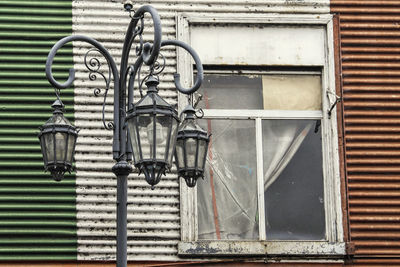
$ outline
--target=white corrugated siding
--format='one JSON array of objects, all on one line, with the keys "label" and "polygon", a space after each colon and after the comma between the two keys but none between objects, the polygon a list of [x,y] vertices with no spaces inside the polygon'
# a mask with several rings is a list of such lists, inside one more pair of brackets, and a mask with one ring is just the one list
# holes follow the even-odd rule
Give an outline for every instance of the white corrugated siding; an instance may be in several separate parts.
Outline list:
[{"label": "white corrugated siding", "polygon": [[[102,96],[93,97],[93,88],[105,88],[100,76],[96,81],[89,81],[88,72],[83,64],[83,57],[90,45],[82,43],[74,43],[74,59],[76,71],[75,94],[75,124],[81,129],[76,150],[77,180],[78,260],[108,260],[115,259],[116,209],[116,180],[111,170],[113,164],[111,152],[112,132],[102,128],[101,115]],[[128,260],[177,260],[177,244],[180,239],[179,194],[179,184],[175,174],[170,174],[162,180],[155,190],[151,190],[143,178],[132,173],[128,182]],[[175,17],[178,12],[231,13],[329,13],[329,1],[287,0],[264,1],[260,0],[224,0],[206,1],[183,0],[175,1],[161,0],[144,2],[135,5],[136,8],[143,4],[152,4],[159,12],[162,19],[163,39],[175,39]],[[124,12],[121,2],[111,1],[88,0],[84,1],[73,1],[73,33],[93,37],[102,43],[114,57],[119,65],[124,35],[129,22],[128,14]],[[160,94],[172,104],[177,103],[177,96],[174,87],[172,75],[176,70],[175,50],[166,50],[162,53],[167,57],[167,68],[161,77]],[[109,93],[106,120],[112,121],[112,112],[113,93],[112,88]],[[151,39],[152,29],[148,27],[144,39]]]}]

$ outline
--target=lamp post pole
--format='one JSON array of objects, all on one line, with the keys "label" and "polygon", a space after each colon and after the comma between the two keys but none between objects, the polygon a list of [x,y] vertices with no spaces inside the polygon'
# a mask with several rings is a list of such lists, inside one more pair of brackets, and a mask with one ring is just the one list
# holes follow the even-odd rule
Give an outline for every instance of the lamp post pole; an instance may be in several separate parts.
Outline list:
[{"label": "lamp post pole", "polygon": [[[203,177],[205,156],[209,139],[206,133],[199,127],[193,125],[196,112],[191,105],[184,112],[186,116],[184,121],[178,130],[179,119],[177,111],[157,94],[158,76],[165,68],[165,57],[160,53],[160,49],[165,46],[176,46],[184,49],[192,56],[196,66],[197,72],[196,80],[191,88],[185,88],[181,85],[179,73],[174,74],[175,87],[180,92],[189,96],[189,103],[193,102],[192,95],[201,85],[203,78],[203,69],[199,58],[195,51],[187,44],[176,40],[162,40],[160,16],[152,6],[146,5],[141,7],[132,15],[132,5],[127,2],[124,6],[131,18],[124,42],[119,73],[113,58],[104,46],[94,39],[86,36],[74,35],[63,38],[54,45],[49,53],[46,63],[46,76],[50,83],[55,89],[57,100],[52,106],[56,109],[52,116],[41,129],[39,136],[46,170],[51,172],[55,180],[61,180],[66,171],[70,172],[72,168],[72,161],[78,130],[63,116],[62,109],[63,105],[59,96],[61,90],[71,86],[75,77],[75,70],[70,68],[68,80],[62,83],[56,80],[52,73],[53,60],[58,50],[66,44],[73,41],[82,41],[90,44],[95,48],[89,50],[84,57],[84,62],[89,71],[89,79],[96,80],[96,75],[101,76],[105,82],[105,87],[102,117],[104,127],[109,130],[113,130],[113,139],[112,150],[113,158],[116,162],[112,169],[117,178],[117,267],[125,267],[127,263],[127,179],[132,170],[132,164],[141,173],[145,175],[146,180],[153,188],[160,181],[161,175],[170,170],[178,134],[179,151],[176,155],[179,167],[179,176],[184,178],[189,186],[193,187],[198,177]],[[113,122],[105,122],[105,103],[111,80],[113,80],[114,95]],[[144,28],[144,17],[148,13],[153,21],[154,35],[152,43],[144,42],[142,36]],[[108,77],[100,72],[100,60],[91,53],[101,54],[107,63],[108,69]],[[128,64],[129,57],[135,38],[139,40],[135,50],[136,60],[132,66]],[[134,85],[137,76],[139,91],[142,99],[134,105]],[[141,66],[148,66],[149,70],[144,78],[140,79]],[[145,83],[148,88],[147,94],[143,96],[141,86]],[[197,155],[186,155],[184,151],[196,151]],[[196,163],[186,160],[189,156],[196,159]],[[95,96],[100,95],[100,89],[95,89]],[[191,142],[187,142],[188,138],[192,138]],[[204,154],[198,156],[199,151]]]}]

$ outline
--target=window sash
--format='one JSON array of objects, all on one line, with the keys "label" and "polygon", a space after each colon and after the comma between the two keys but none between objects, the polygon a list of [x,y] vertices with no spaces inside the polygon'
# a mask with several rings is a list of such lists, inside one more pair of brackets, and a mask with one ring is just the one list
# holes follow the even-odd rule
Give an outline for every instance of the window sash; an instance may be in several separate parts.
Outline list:
[{"label": "window sash", "polygon": [[[266,232],[265,207],[264,174],[264,164],[263,141],[262,120],[279,119],[283,120],[285,119],[292,120],[296,119],[321,120],[323,119],[321,111],[307,111],[277,110],[228,110],[206,109],[204,111],[204,115],[203,119],[212,119],[235,120],[239,119],[248,120],[253,120],[255,124],[255,138],[256,160],[257,197],[258,219],[259,241],[269,242]],[[326,206],[324,211],[326,216],[327,214]],[[325,232],[327,232],[327,226],[325,223]],[[324,145],[324,141],[322,138],[322,146]],[[304,240],[304,242],[311,242],[308,240]],[[325,240],[327,237],[325,233]]]},{"label": "window sash", "polygon": [[265,119],[309,119],[311,120],[316,119],[323,119],[322,111],[318,111],[296,110],[248,110],[240,109],[242,110],[226,109],[203,109],[204,115],[204,119],[254,119],[258,118]]},{"label": "window sash", "polygon": [[274,255],[291,256],[309,256],[328,257],[331,259],[337,259],[341,260],[346,253],[346,246],[344,242],[337,242],[333,243],[325,241],[231,241],[206,241],[184,242],[180,242],[178,245],[178,254],[182,256],[204,256],[208,257],[225,256],[236,256],[240,254],[256,256]]}]

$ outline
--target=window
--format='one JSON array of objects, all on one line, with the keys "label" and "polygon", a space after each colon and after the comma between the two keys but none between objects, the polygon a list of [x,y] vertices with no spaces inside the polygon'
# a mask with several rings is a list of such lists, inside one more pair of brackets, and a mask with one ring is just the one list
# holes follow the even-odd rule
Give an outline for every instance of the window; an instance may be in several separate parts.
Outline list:
[{"label": "window", "polygon": [[[247,74],[239,73],[206,74],[201,93],[204,99],[201,107],[211,119],[203,120],[203,127],[213,134],[207,160],[206,178],[198,184],[197,190],[198,224],[198,240],[325,240],[325,232],[323,190],[322,151],[320,125],[322,116],[321,105],[321,81],[319,73],[286,74],[269,72],[256,74]],[[230,112],[231,107],[236,107],[241,114]],[[259,112],[251,114],[246,112],[253,109]],[[257,197],[257,192],[264,192],[264,196]]]},{"label": "window", "polygon": [[[205,180],[198,181],[197,189],[180,188],[183,194],[181,201],[182,241],[179,245],[179,255],[227,255],[231,254],[262,255],[266,254],[291,255],[340,255],[345,253],[342,238],[337,146],[337,130],[335,115],[329,117],[327,113],[331,104],[334,85],[331,49],[329,49],[331,17],[310,18],[306,23],[291,18],[252,18],[239,23],[226,17],[214,20],[222,24],[205,25],[206,17],[179,17],[178,21],[182,27],[178,34],[188,41],[190,28],[190,40],[206,67],[205,81],[200,92],[203,96],[202,107],[206,116],[202,126],[213,134],[209,149]],[[191,63],[178,53],[178,69],[184,70]],[[188,83],[191,78],[189,74],[184,77]]]}]

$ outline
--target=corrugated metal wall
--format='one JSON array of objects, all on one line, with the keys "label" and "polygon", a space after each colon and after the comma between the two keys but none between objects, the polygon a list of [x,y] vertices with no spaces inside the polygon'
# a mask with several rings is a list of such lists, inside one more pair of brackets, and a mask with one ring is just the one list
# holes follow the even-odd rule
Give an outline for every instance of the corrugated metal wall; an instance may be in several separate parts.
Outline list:
[{"label": "corrugated metal wall", "polygon": [[[116,212],[116,176],[110,171],[113,164],[111,151],[112,131],[105,130],[101,121],[102,96],[97,97],[93,96],[93,87],[104,88],[105,84],[100,78],[93,82],[88,80],[88,72],[83,63],[84,55],[90,46],[83,43],[75,43],[74,48],[74,60],[77,71],[75,85],[75,108],[76,126],[81,127],[80,136],[78,140],[76,157],[77,165],[77,180],[78,256],[79,260],[106,260],[115,259]],[[136,174],[130,174],[128,184],[128,240],[129,260],[177,260],[177,243],[180,238],[179,200],[179,185],[175,174],[169,174],[152,190],[143,177]],[[74,21],[73,34],[81,34],[93,37],[102,43],[110,52],[119,66],[124,37],[130,19],[122,4],[108,1],[74,1],[73,17]],[[161,75],[160,95],[172,104],[177,102],[175,91],[169,90],[174,87],[172,74],[175,70],[176,63],[174,50],[165,50],[164,54],[167,58],[166,75]],[[175,39],[175,21],[174,12],[163,15],[163,35],[165,39]],[[111,88],[107,103],[107,120],[112,121],[113,90]],[[145,35],[146,40],[152,37],[151,28],[150,33]]]},{"label": "corrugated metal wall", "polygon": [[342,87],[343,93],[345,142],[349,215],[349,240],[355,244],[355,258],[380,258],[368,260],[353,260],[361,264],[400,264],[400,260],[385,260],[381,257],[400,257],[400,251],[400,190],[400,130],[399,126],[400,120],[400,37],[400,2],[396,0],[379,1],[365,0],[331,0],[331,11],[340,14],[339,29],[342,72]]},{"label": "corrugated metal wall", "polygon": [[[54,91],[45,78],[44,67],[47,54],[57,39],[72,33],[72,22],[71,1],[0,1],[0,260],[35,260],[76,259],[77,244],[76,235],[75,182],[74,175],[70,175],[63,181],[59,183],[54,182],[49,175],[43,173],[43,163],[37,136],[38,128],[52,115],[50,106],[55,99]],[[72,46],[61,50],[54,66],[58,78],[65,79],[72,64]],[[69,119],[73,120],[73,89],[64,91],[62,98],[67,108]]]},{"label": "corrugated metal wall", "polygon": [[[105,88],[99,76],[95,82],[88,81],[88,73],[83,64],[83,57],[89,46],[77,43],[74,47],[74,60],[77,76],[75,83],[75,109],[76,125],[82,129],[78,140],[76,157],[77,163],[78,260],[107,260],[115,258],[115,193],[116,179],[110,171],[113,164],[111,158],[111,132],[102,129],[101,116],[101,107],[102,97],[93,97],[93,87]],[[177,256],[177,244],[180,239],[179,194],[179,183],[175,174],[170,174],[152,191],[142,177],[131,173],[129,177],[128,206],[128,260],[180,260]],[[177,12],[194,13],[232,13],[236,14],[249,13],[329,13],[329,1],[295,1],[277,0],[273,1],[259,0],[250,1],[240,0],[223,1],[219,0],[196,1],[190,0],[173,1],[165,0],[158,0],[135,3],[135,8],[145,4],[151,4],[158,10],[161,16],[163,29],[163,39],[176,39],[175,19]],[[119,64],[124,35],[129,21],[128,14],[124,11],[121,3],[114,1],[73,1],[73,34],[84,34],[95,38],[104,44]],[[171,49],[162,52],[167,58],[167,67],[161,79],[160,94],[172,104],[177,102],[177,96],[174,87],[172,74],[176,71],[175,50]],[[111,120],[112,91],[109,97],[107,118]],[[145,36],[146,40],[152,37],[151,28],[147,27],[150,31]]]}]

